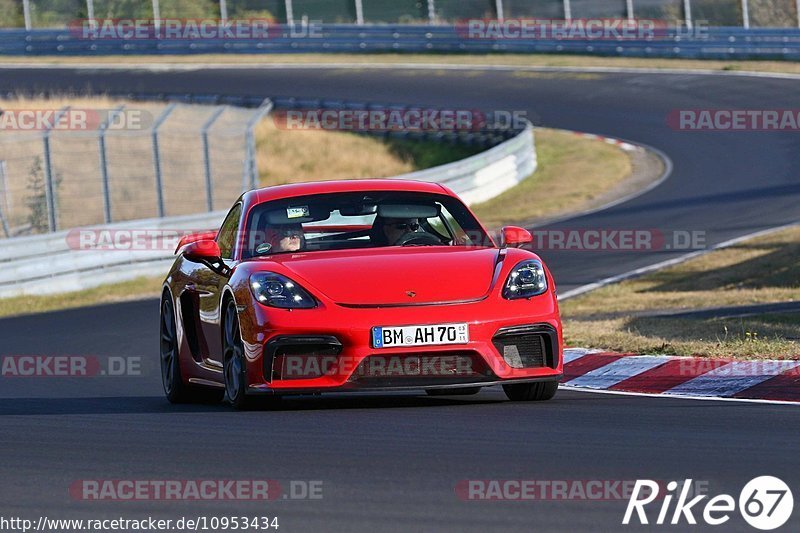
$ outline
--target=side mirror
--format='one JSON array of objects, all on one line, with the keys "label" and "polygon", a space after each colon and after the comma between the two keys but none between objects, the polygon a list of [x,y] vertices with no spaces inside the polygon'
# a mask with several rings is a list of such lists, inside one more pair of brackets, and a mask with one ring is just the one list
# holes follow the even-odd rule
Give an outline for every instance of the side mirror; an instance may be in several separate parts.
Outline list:
[{"label": "side mirror", "polygon": [[216,241],[208,239],[204,239],[190,243],[183,248],[183,254],[190,261],[202,263],[214,263],[221,262],[221,251]]},{"label": "side mirror", "polygon": [[197,241],[204,240],[214,240],[217,234],[217,230],[210,230],[201,232],[188,234],[183,236],[178,243],[175,252],[176,254],[181,250],[187,245]]},{"label": "side mirror", "polygon": [[183,248],[183,255],[188,260],[206,265],[214,272],[225,277],[230,277],[232,271],[221,258],[221,251],[216,241],[209,239],[203,239],[190,243]]},{"label": "side mirror", "polygon": [[533,242],[533,237],[529,231],[523,228],[514,226],[506,226],[502,228],[502,247],[516,247]]}]

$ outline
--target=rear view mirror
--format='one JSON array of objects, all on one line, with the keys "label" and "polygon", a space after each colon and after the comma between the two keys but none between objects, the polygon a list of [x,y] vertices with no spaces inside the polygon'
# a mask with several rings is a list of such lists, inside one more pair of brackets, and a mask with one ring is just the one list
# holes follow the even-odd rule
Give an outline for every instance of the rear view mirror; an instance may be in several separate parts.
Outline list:
[{"label": "rear view mirror", "polygon": [[377,204],[359,204],[357,205],[343,206],[339,208],[339,211],[342,216],[352,217],[361,216],[365,216],[377,213]]},{"label": "rear view mirror", "polygon": [[439,209],[437,205],[393,204],[380,204],[377,210],[378,216],[383,218],[400,219],[422,219],[432,218],[439,215]]}]

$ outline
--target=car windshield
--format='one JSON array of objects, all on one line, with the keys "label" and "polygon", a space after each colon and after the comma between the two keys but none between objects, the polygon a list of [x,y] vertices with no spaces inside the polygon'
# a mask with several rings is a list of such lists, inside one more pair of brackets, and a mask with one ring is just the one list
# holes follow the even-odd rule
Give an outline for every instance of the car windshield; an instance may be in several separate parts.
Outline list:
[{"label": "car windshield", "polygon": [[256,205],[251,211],[247,221],[243,254],[243,259],[283,253],[397,246],[493,246],[492,242],[470,211],[457,199],[446,195],[378,191],[372,192],[323,194],[279,200]]}]

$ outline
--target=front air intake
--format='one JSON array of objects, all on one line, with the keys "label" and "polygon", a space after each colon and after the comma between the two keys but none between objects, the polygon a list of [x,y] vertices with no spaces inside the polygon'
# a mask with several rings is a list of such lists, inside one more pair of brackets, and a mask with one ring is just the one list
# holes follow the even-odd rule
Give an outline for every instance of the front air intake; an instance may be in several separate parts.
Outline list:
[{"label": "front air intake", "polygon": [[507,328],[500,329],[492,340],[493,344],[508,365],[513,368],[556,368],[558,364],[558,338],[555,329],[547,325],[532,325]]},{"label": "front air intake", "polygon": [[297,379],[313,379],[337,373],[339,366],[339,357],[343,348],[341,342],[333,336],[316,336],[289,335],[273,338],[266,344],[264,352],[264,376],[271,381]]}]

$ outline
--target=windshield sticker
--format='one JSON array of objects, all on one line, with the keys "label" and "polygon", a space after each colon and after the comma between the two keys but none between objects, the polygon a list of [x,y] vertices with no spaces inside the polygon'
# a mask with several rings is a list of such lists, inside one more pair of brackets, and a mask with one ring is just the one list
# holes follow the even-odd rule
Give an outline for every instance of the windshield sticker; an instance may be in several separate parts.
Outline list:
[{"label": "windshield sticker", "polygon": [[300,206],[298,207],[291,207],[287,208],[287,217],[290,219],[308,217],[310,216],[310,211],[308,206]]}]

